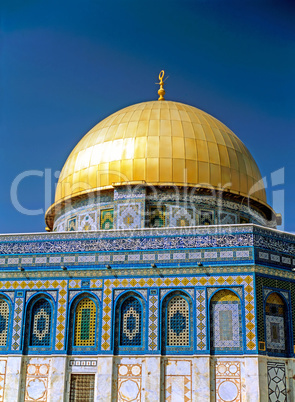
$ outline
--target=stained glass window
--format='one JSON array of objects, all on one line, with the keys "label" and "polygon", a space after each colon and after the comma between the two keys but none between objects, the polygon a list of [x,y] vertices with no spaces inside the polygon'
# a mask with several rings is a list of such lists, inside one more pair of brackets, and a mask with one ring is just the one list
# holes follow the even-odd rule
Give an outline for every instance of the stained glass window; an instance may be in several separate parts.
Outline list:
[{"label": "stained glass window", "polygon": [[131,296],[122,303],[120,315],[120,346],[141,346],[142,319],[142,308],[140,303],[135,297]]},{"label": "stained glass window", "polygon": [[31,316],[30,339],[30,346],[50,346],[51,330],[51,320],[52,312],[50,302],[42,298],[37,301],[33,306],[31,312]]},{"label": "stained glass window", "polygon": [[167,308],[167,346],[189,346],[190,339],[189,338],[189,307],[188,303],[184,297],[180,296],[174,296],[169,302]]},{"label": "stained glass window", "polygon": [[84,298],[77,304],[76,311],[75,325],[74,334],[74,346],[94,346],[95,344],[96,315],[96,306],[94,302],[89,298]]},{"label": "stained glass window", "polygon": [[9,306],[7,302],[3,299],[0,299],[0,346],[6,346],[7,342],[8,323],[9,319]]}]

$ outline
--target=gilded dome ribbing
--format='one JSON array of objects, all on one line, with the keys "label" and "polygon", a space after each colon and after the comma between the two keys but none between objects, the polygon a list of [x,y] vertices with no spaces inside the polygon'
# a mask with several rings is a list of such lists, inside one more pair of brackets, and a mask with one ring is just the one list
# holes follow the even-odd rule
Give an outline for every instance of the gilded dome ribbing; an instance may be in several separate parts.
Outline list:
[{"label": "gilded dome ribbing", "polygon": [[73,150],[67,160],[61,172],[56,191],[55,202],[90,190],[108,188],[117,183],[145,182],[151,185],[168,185],[211,186],[217,189],[225,187],[229,190],[246,196],[251,195],[258,200],[266,202],[265,190],[263,188],[252,194],[252,186],[261,180],[260,172],[253,158],[245,146],[232,131],[215,118],[197,108],[180,103],[169,101],[151,101],[130,106],[115,113],[103,120],[85,135]]}]

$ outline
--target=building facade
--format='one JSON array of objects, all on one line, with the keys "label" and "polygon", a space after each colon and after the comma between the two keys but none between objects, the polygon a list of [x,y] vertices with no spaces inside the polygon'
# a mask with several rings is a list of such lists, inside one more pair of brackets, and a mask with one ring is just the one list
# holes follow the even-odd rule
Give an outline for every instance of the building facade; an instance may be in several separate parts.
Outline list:
[{"label": "building facade", "polygon": [[295,323],[295,236],[275,229],[279,218],[267,204],[264,187],[257,165],[243,143],[223,124],[208,114],[190,106],[161,99],[128,107],[108,117],[86,134],[70,154],[60,175],[55,201],[46,214],[47,233],[8,235],[0,235],[0,401],[178,401],[293,401],[295,397],[294,383],[295,373],[294,347]]}]

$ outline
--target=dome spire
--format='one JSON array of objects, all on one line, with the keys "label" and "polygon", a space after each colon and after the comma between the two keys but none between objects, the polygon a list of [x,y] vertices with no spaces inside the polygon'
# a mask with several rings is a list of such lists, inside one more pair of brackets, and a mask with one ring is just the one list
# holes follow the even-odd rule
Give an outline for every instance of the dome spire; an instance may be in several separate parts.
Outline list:
[{"label": "dome spire", "polygon": [[163,76],[164,78],[164,70],[161,70],[160,75],[159,73],[159,78],[160,82],[156,84],[159,84],[160,85],[160,89],[158,91],[159,99],[158,97],[159,102],[161,100],[166,100],[164,99],[165,91],[163,87],[164,85]]}]

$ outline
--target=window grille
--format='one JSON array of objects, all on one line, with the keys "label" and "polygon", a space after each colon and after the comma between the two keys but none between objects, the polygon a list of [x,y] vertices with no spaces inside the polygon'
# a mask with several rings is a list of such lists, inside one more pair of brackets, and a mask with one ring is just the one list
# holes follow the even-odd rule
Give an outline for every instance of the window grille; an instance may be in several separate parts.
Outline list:
[{"label": "window grille", "polygon": [[30,340],[30,346],[50,346],[51,330],[51,315],[52,315],[50,303],[45,299],[39,299],[33,306],[31,313],[31,317]]},{"label": "window grille", "polygon": [[93,374],[71,374],[70,391],[70,402],[94,402],[94,395],[95,375]]},{"label": "window grille", "polygon": [[1,299],[0,300],[0,346],[6,346],[7,342],[7,335],[9,316],[9,306],[7,302],[5,300]]},{"label": "window grille", "polygon": [[123,302],[121,307],[120,322],[120,346],[141,346],[142,317],[142,308],[140,302],[134,297],[130,297]]},{"label": "window grille", "polygon": [[74,336],[74,346],[91,346],[95,345],[95,339],[96,317],[96,305],[92,300],[88,298],[83,298],[78,304],[76,308],[76,314]]},{"label": "window grille", "polygon": [[179,296],[175,296],[169,301],[167,311],[167,346],[189,346],[189,306],[187,301],[183,297]]}]

